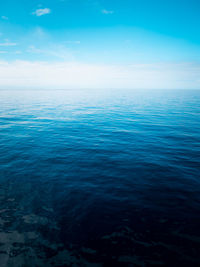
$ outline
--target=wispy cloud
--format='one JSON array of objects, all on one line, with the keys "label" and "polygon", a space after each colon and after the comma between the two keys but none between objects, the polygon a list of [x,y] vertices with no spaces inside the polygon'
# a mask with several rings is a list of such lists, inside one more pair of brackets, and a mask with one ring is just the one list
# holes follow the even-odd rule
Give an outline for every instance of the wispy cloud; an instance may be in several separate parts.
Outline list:
[{"label": "wispy cloud", "polygon": [[6,51],[0,50],[0,54],[16,54],[14,55],[22,54],[22,51],[16,50],[18,51],[8,51],[10,52]]},{"label": "wispy cloud", "polygon": [[18,50],[13,52],[15,54],[22,54],[22,51]]},{"label": "wispy cloud", "polygon": [[104,14],[109,15],[110,13],[110,15],[114,13],[114,11],[113,10],[109,10],[103,9],[101,12]]},{"label": "wispy cloud", "polygon": [[6,20],[8,20],[8,17],[6,16],[1,16],[1,19]]},{"label": "wispy cloud", "polygon": [[17,44],[18,43],[7,42],[9,41],[2,43],[0,43],[0,46],[8,47],[9,46],[16,46]]},{"label": "wispy cloud", "polygon": [[38,16],[42,16],[48,14],[52,13],[50,12],[52,11],[48,8],[42,8],[44,9],[40,8],[42,9],[37,9],[31,14]]},{"label": "wispy cloud", "polygon": [[63,42],[66,44],[80,44],[81,42],[79,40],[75,41],[71,41],[70,40]]},{"label": "wispy cloud", "polygon": [[33,45],[29,46],[27,50],[28,53],[39,54],[52,58],[55,58],[63,60],[72,60],[74,59],[73,54],[71,51],[64,46],[59,44],[55,44],[53,45],[49,45],[49,48],[38,48]]},{"label": "wispy cloud", "polygon": [[44,50],[39,49],[37,48],[33,45],[31,45],[31,47],[30,45],[27,51],[27,52],[32,53],[44,53]]}]

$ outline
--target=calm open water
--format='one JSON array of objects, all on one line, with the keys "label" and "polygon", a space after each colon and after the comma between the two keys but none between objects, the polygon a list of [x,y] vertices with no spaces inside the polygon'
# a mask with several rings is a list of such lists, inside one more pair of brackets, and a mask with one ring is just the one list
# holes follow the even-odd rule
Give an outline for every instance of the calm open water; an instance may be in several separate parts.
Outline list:
[{"label": "calm open water", "polygon": [[17,267],[28,266],[151,266],[200,266],[200,91],[184,90],[171,91],[161,90],[144,91],[122,90],[93,91],[85,90],[56,90],[52,91],[24,90],[0,90],[0,267],[11,266]]}]

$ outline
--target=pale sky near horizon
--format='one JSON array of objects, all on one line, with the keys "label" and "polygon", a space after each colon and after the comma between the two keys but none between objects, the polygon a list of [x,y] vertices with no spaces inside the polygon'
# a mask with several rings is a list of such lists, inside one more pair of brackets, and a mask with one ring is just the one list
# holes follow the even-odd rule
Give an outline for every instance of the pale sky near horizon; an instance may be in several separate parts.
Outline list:
[{"label": "pale sky near horizon", "polygon": [[29,1],[17,0],[0,1],[0,88],[92,88],[129,88],[200,89],[200,0],[93,0],[35,0]]}]

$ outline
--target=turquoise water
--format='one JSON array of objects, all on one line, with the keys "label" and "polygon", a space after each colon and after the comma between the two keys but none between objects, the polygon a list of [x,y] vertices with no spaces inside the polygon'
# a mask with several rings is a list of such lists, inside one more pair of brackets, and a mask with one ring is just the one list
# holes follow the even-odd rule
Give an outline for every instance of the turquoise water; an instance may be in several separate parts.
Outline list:
[{"label": "turquoise water", "polygon": [[200,266],[200,260],[200,133],[200,91],[186,90],[169,91],[163,90],[140,91],[124,90],[106,90],[102,91],[82,90],[57,90],[51,91],[27,90],[0,90],[0,97],[0,258],[1,266],[184,266]]}]

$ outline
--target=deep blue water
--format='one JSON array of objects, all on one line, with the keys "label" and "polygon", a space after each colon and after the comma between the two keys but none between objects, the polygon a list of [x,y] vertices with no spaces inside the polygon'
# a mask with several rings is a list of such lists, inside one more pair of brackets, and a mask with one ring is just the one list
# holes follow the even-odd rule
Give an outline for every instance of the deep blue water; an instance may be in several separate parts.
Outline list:
[{"label": "deep blue water", "polygon": [[72,90],[39,91],[35,90],[0,90],[0,97],[0,260],[1,266],[184,266],[200,266],[200,116],[200,91],[186,90],[169,91],[165,90],[138,91],[128,90],[106,90],[102,91]]}]

